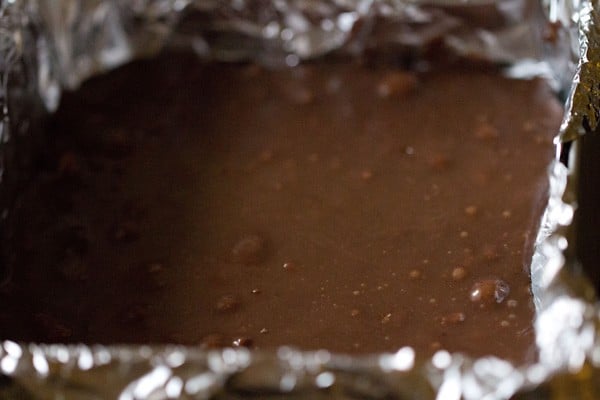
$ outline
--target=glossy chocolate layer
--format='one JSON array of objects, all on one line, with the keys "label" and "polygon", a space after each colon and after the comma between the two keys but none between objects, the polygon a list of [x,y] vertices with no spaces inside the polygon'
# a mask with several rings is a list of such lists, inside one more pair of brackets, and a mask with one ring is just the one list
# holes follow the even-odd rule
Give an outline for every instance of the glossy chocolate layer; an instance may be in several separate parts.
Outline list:
[{"label": "glossy chocolate layer", "polygon": [[543,81],[511,80],[492,73],[462,69],[416,74],[388,68],[372,68],[355,64],[314,64],[277,72],[246,65],[204,65],[190,57],[170,55],[153,61],[138,62],[88,82],[77,92],[66,96],[48,131],[48,143],[36,177],[24,193],[14,216],[13,282],[2,289],[1,337],[31,341],[126,343],[174,342],[207,346],[239,345],[268,348],[285,344],[353,353],[391,351],[408,344],[426,355],[441,348],[477,356],[491,354],[518,361],[534,357],[528,267],[536,230],[546,197],[547,167],[553,155],[551,140],[558,127],[563,111]]}]

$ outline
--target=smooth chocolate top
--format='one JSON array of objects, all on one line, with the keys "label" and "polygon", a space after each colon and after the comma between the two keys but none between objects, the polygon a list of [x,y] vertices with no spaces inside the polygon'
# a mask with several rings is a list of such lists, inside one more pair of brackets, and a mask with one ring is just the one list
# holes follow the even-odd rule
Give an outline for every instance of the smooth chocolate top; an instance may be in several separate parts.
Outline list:
[{"label": "smooth chocolate top", "polygon": [[409,344],[426,356],[441,348],[479,356],[491,354],[520,362],[534,357],[532,323],[533,313],[528,272],[534,238],[547,195],[547,167],[553,155],[552,138],[558,128],[563,111],[547,86],[540,80],[513,80],[488,72],[463,69],[417,74],[388,67],[372,68],[357,64],[318,63],[273,72],[253,65],[202,64],[191,57],[170,54],[153,61],[137,62],[87,82],[78,92],[66,95],[48,130],[48,142],[36,177],[27,187],[12,218],[14,223],[13,280],[1,290],[0,330],[2,337],[30,341],[124,343],[172,342],[206,346],[250,346],[264,349],[285,344],[353,353],[392,351]]}]

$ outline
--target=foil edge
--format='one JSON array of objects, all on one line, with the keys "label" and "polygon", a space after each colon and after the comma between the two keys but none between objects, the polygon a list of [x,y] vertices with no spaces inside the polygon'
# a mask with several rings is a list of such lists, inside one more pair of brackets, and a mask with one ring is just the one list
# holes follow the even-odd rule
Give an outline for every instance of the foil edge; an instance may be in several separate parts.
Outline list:
[{"label": "foil edge", "polygon": [[[215,352],[177,346],[127,346],[39,345],[4,341],[0,349],[0,371],[15,378],[33,393],[58,395],[89,391],[98,395],[125,399],[193,397],[207,398],[223,390],[243,390],[230,382],[244,382],[244,376],[250,375],[254,383],[260,382],[255,373],[265,379],[261,388],[283,393],[312,389],[331,391],[336,382],[355,383],[351,378],[358,374],[372,377],[381,391],[385,387],[392,393],[410,392],[412,397],[450,399],[507,398],[516,391],[537,386],[563,370],[575,372],[588,360],[597,366],[600,362],[600,346],[597,342],[598,309],[589,302],[577,297],[579,283],[570,284],[566,266],[575,260],[564,258],[574,206],[574,172],[556,160],[551,167],[551,197],[544,218],[534,263],[540,282],[533,287],[538,293],[536,331],[547,329],[546,316],[562,315],[567,329],[556,331],[552,340],[540,343],[540,363],[519,367],[492,357],[473,360],[458,354],[439,352],[430,360],[416,360],[406,348],[394,353],[356,358],[324,352],[303,352],[284,347],[274,354],[263,354],[231,349]],[[597,40],[596,23],[597,15],[592,4],[585,2],[578,17],[581,49],[575,83],[570,92],[566,115],[559,138],[563,141],[571,140],[597,124],[598,110],[594,106],[599,95],[590,85],[598,67],[593,61],[599,59],[592,44]],[[59,100],[46,93],[60,92],[60,87],[75,87],[84,78],[94,73],[117,65],[138,54],[150,54],[158,49],[167,38],[176,15],[169,11],[154,32],[140,31],[136,34],[121,27],[109,27],[110,35],[127,35],[126,46],[112,55],[80,68],[81,74],[67,77],[64,72],[77,65],[77,61],[38,73],[42,101],[48,109],[53,109]],[[52,43],[44,43],[43,36],[38,43],[38,56],[52,66],[61,56]],[[22,52],[18,29],[9,28],[1,38],[11,37],[13,42],[0,48],[5,55],[12,51]],[[9,133],[8,109],[4,106],[0,127],[4,135]],[[10,16],[9,3],[0,4],[0,17]],[[23,12],[31,13],[32,2],[23,2]],[[111,388],[96,383],[106,379],[116,384]],[[578,344],[576,349],[567,346],[575,337]],[[354,390],[367,392],[368,382]],[[8,73],[1,82],[6,94]],[[119,10],[108,9],[104,15],[110,16]],[[64,382],[54,388],[51,383],[57,380]],[[179,2],[178,7],[187,7],[190,2]],[[116,374],[110,368],[118,368],[122,375]],[[175,9],[176,0],[167,4]],[[17,61],[5,58],[5,64]],[[264,375],[264,368],[271,368],[268,374]],[[32,22],[19,20],[19,24]],[[139,43],[152,43],[146,47]],[[131,50],[138,47],[146,50]]]}]

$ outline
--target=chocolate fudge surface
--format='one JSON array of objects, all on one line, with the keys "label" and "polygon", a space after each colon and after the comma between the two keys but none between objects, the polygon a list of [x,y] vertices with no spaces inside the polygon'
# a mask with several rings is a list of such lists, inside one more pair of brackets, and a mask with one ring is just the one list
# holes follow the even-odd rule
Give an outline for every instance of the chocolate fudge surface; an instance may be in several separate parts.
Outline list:
[{"label": "chocolate fudge surface", "polygon": [[154,60],[136,62],[88,82],[78,91],[64,96],[61,107],[49,124],[47,140],[36,175],[28,184],[13,213],[10,255],[13,279],[0,289],[0,330],[2,338],[26,341],[103,343],[177,343],[205,346],[247,346],[266,349],[281,345],[355,353],[393,351],[407,344],[426,356],[441,348],[475,356],[494,355],[521,363],[535,356],[532,327],[533,312],[528,271],[534,238],[547,195],[547,168],[553,155],[552,138],[559,125],[563,110],[543,80],[512,80],[490,72],[460,69],[417,74],[388,67],[370,67],[353,63],[317,63],[284,70],[268,70],[252,65],[203,64],[190,56],[169,54]]}]

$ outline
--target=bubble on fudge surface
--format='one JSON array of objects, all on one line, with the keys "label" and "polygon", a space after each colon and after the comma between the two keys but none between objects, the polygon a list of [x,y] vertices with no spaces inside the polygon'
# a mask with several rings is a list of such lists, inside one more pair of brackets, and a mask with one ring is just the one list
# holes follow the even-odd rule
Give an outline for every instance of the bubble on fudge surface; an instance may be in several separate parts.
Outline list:
[{"label": "bubble on fudge surface", "polygon": [[296,265],[294,262],[288,261],[283,263],[282,268],[286,271],[293,271],[296,269]]},{"label": "bubble on fudge surface", "polygon": [[430,169],[437,171],[443,171],[448,169],[451,167],[452,161],[447,155],[438,153],[432,155],[427,158],[427,163]]},{"label": "bubble on fudge surface", "polygon": [[502,303],[506,298],[510,292],[510,285],[501,279],[489,278],[486,279],[482,279],[476,282],[472,287],[470,293],[470,298],[472,302],[487,303]]},{"label": "bubble on fudge surface", "polygon": [[401,71],[395,71],[386,74],[379,82],[376,89],[378,96],[382,98],[387,98],[405,95],[408,94],[416,89],[418,82],[416,76],[412,73]]},{"label": "bubble on fudge surface", "polygon": [[488,261],[492,261],[496,260],[500,257],[500,253],[497,246],[491,244],[487,244],[482,247],[482,248],[481,252],[484,259]]},{"label": "bubble on fudge surface", "polygon": [[254,340],[252,338],[248,337],[237,337],[239,338],[235,338],[232,342],[233,347],[241,347],[252,348],[254,344]]},{"label": "bubble on fudge surface", "polygon": [[452,272],[452,279],[456,281],[459,281],[465,278],[467,274],[467,270],[464,267],[460,266],[455,268],[454,268]]},{"label": "bubble on fudge surface", "polygon": [[409,278],[413,280],[418,279],[422,276],[422,272],[421,271],[417,269],[414,269],[410,271],[408,275],[409,275]]},{"label": "bubble on fudge surface", "polygon": [[448,325],[452,325],[460,323],[465,321],[466,319],[466,315],[462,312],[455,312],[446,315],[442,317],[440,322],[442,326]]},{"label": "bubble on fudge surface", "polygon": [[234,262],[246,265],[255,265],[261,263],[266,258],[266,243],[264,238],[258,235],[247,235],[239,240],[235,245],[231,251]]},{"label": "bubble on fudge surface", "polygon": [[367,181],[371,179],[373,177],[373,173],[372,170],[368,169],[366,169],[362,171],[361,170],[360,177],[363,181]]},{"label": "bubble on fudge surface", "polygon": [[476,215],[478,211],[477,207],[473,205],[470,205],[465,207],[464,211],[466,215],[472,216]]},{"label": "bubble on fudge surface", "polygon": [[217,302],[216,307],[217,311],[224,313],[236,311],[240,305],[240,301],[236,296],[232,295],[223,295]]},{"label": "bubble on fudge surface", "polygon": [[475,129],[475,137],[481,140],[492,140],[498,138],[499,136],[498,130],[491,124],[487,120],[483,119],[478,123]]}]

